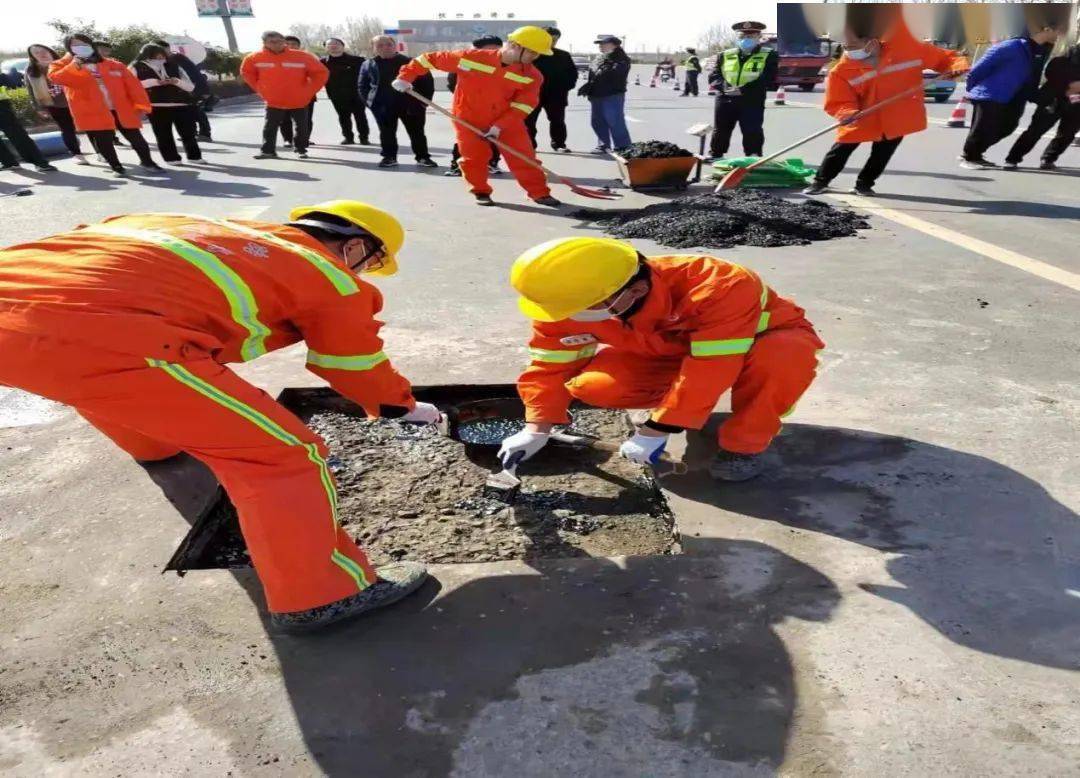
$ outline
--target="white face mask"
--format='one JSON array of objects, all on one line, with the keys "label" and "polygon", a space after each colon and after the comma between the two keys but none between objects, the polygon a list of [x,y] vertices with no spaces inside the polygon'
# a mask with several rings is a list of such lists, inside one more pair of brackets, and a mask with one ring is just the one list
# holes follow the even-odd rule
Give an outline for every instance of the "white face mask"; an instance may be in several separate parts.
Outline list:
[{"label": "white face mask", "polygon": [[872,54],[864,49],[857,50],[847,51],[847,55],[851,58],[855,60],[863,60],[869,58]]},{"label": "white face mask", "polygon": [[82,58],[87,58],[93,56],[94,50],[92,46],[84,45],[76,45],[72,47],[72,53],[76,56]]},{"label": "white face mask", "polygon": [[612,313],[606,309],[587,309],[569,317],[571,320],[583,322],[595,322],[604,321],[613,318]]}]

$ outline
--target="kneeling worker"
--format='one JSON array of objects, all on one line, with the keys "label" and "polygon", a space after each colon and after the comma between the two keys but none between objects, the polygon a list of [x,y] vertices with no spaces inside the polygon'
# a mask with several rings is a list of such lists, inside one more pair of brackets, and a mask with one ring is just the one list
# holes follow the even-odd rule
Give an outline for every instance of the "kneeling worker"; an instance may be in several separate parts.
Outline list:
[{"label": "kneeling worker", "polygon": [[519,307],[534,323],[530,345],[531,363],[518,380],[518,391],[526,407],[527,428],[505,440],[499,453],[504,462],[521,451],[527,460],[547,443],[552,426],[568,422],[568,408],[574,399],[602,408],[652,408],[651,417],[622,446],[621,455],[639,463],[655,463],[663,452],[670,434],[703,427],[723,392],[732,390],[732,414],[719,428],[719,451],[709,469],[718,480],[739,481],[756,476],[762,467],[761,456],[815,376],[816,352],[825,347],[800,307],[775,293],[751,270],[711,256],[643,256],[630,244],[619,240],[581,237],[552,240],[528,250],[514,262],[510,282],[520,294]]},{"label": "kneeling worker", "polygon": [[293,209],[286,225],[169,214],[128,214],[0,252],[0,382],[67,404],[139,461],[161,460],[186,451],[212,469],[237,509],[242,530],[276,627],[288,631],[306,630],[387,605],[416,590],[427,576],[423,565],[405,562],[375,569],[338,523],[336,491],[323,441],[291,413],[225,366],[306,340],[308,368],[374,416],[397,417],[409,422],[432,423],[440,418],[436,407],[413,400],[410,384],[390,365],[378,334],[382,296],[357,273],[393,274],[405,232],[392,215],[361,202],[340,200]]},{"label": "kneeling worker", "polygon": [[[538,106],[542,76],[532,63],[541,55],[552,55],[552,37],[545,29],[526,25],[511,32],[502,48],[493,50],[479,49],[426,52],[404,66],[392,86],[402,92],[410,89],[414,80],[434,69],[457,74],[452,111],[454,115],[485,131],[484,138],[455,123],[457,143],[461,153],[460,168],[478,205],[493,206],[488,176],[491,151],[487,139],[498,140],[535,161],[535,153],[524,121]],[[506,155],[506,162],[512,174],[533,201],[546,206],[556,207],[562,204],[551,195],[543,172],[512,155]]]}]

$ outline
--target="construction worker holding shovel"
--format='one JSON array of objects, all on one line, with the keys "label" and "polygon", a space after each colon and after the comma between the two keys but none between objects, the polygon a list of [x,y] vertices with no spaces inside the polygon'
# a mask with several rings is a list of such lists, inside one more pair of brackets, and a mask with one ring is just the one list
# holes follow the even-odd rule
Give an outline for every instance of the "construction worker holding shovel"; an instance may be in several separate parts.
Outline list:
[{"label": "construction worker holding shovel", "polygon": [[715,257],[683,255],[645,257],[628,242],[602,238],[579,237],[552,240],[529,249],[514,262],[510,282],[520,294],[519,307],[533,322],[529,365],[518,380],[518,391],[526,407],[526,428],[504,440],[499,455],[504,464],[526,460],[545,446],[555,425],[568,423],[568,408],[575,399],[597,407],[651,409],[648,420],[621,446],[620,455],[643,464],[658,464],[671,434],[703,427],[723,392],[732,390],[732,414],[719,428],[719,451],[709,467],[714,479],[739,482],[759,474],[762,464],[761,456],[815,376],[816,352],[825,347],[800,307],[775,293],[751,270]]},{"label": "construction worker holding shovel", "polygon": [[129,214],[0,251],[0,382],[69,405],[138,461],[154,461],[187,452],[212,469],[238,511],[241,529],[266,595],[272,625],[286,631],[307,630],[387,605],[418,589],[427,575],[424,566],[407,561],[375,569],[338,523],[336,493],[323,440],[267,394],[243,380],[225,365],[252,359],[303,340],[308,345],[307,367],[369,413],[417,423],[437,423],[439,410],[413,399],[409,382],[391,366],[378,335],[382,295],[358,274],[393,275],[405,233],[393,215],[361,202],[340,200],[294,208],[286,225],[173,214]]},{"label": "construction worker holding shovel", "polygon": [[[525,26],[510,32],[507,43],[495,50],[434,51],[422,54],[403,67],[392,86],[402,92],[411,90],[413,80],[433,69],[458,74],[453,103],[454,115],[483,130],[483,136],[455,124],[457,141],[461,154],[460,167],[471,192],[479,205],[494,205],[487,173],[491,152],[488,140],[495,139],[534,160],[536,156],[524,121],[538,106],[542,75],[532,64],[540,55],[552,55],[552,35],[536,26]],[[558,207],[562,203],[551,196],[544,172],[511,154],[506,154],[506,161],[511,173],[533,201],[544,206]]]}]

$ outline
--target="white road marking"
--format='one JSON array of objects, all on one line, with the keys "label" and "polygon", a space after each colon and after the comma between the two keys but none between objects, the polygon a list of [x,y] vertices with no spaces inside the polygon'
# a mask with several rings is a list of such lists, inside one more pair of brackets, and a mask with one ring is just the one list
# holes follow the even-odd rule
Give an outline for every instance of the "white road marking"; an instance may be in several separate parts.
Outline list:
[{"label": "white road marking", "polygon": [[952,244],[985,257],[1080,292],[1080,275],[1042,261],[921,219],[904,212],[879,206],[873,201],[857,195],[832,194],[828,195],[851,206],[863,209],[881,217]]},{"label": "white road marking", "polygon": [[248,206],[242,207],[228,214],[226,218],[245,220],[254,220],[261,216],[265,211],[269,209],[269,205],[262,205],[260,206]]}]

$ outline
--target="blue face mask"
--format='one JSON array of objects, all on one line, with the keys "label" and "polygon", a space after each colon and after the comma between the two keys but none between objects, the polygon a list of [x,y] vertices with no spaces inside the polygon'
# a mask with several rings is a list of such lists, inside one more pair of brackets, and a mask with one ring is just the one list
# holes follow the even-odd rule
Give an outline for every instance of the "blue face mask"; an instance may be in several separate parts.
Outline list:
[{"label": "blue face mask", "polygon": [[751,38],[742,38],[738,40],[738,46],[743,52],[750,53],[758,44],[758,40]]}]

